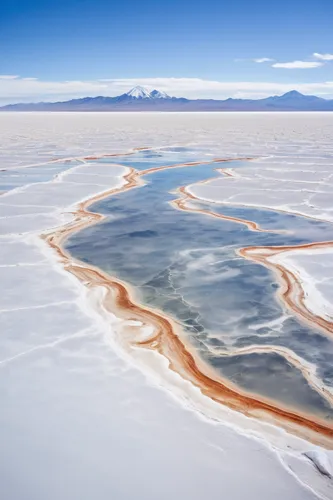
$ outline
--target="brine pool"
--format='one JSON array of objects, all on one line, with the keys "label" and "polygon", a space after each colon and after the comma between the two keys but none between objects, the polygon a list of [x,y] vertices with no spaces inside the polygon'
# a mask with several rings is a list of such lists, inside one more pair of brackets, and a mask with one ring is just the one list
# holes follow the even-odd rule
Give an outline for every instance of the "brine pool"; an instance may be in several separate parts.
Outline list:
[{"label": "brine pool", "polygon": [[[185,334],[201,358],[220,375],[234,383],[244,391],[264,397],[289,408],[328,420],[333,419],[333,408],[307,381],[300,370],[275,350],[276,346],[286,348],[295,353],[301,360],[312,365],[323,385],[333,387],[333,342],[323,334],[301,322],[277,300],[276,293],[278,286],[274,274],[263,266],[249,262],[238,255],[236,250],[249,246],[295,245],[333,239],[333,228],[331,224],[284,213],[250,208],[236,208],[191,200],[191,207],[208,209],[225,215],[253,221],[273,232],[255,232],[240,224],[198,213],[179,210],[169,203],[178,197],[177,188],[217,176],[216,168],[240,169],[250,162],[237,160],[224,163],[205,164],[161,170],[142,177],[146,185],[117,194],[95,204],[88,209],[108,216],[105,221],[74,234],[67,240],[66,247],[74,257],[98,267],[135,287],[141,303],[162,311],[181,325]],[[156,152],[141,151],[129,156],[88,161],[93,165],[116,163],[130,166],[137,170],[179,164],[185,161],[198,161],[198,155],[181,148]],[[244,353],[245,348],[252,348],[252,353]],[[256,348],[265,348],[265,352],[256,352]],[[204,156],[203,161],[211,159]]]}]

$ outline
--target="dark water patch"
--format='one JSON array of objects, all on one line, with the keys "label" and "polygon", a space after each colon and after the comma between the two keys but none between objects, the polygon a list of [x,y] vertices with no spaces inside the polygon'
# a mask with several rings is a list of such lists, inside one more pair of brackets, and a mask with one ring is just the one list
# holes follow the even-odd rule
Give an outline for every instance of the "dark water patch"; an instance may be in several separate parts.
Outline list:
[{"label": "dark water patch", "polygon": [[[259,225],[261,229],[268,229],[274,231],[282,230],[293,233],[293,244],[301,244],[311,242],[327,240],[333,240],[333,224],[328,222],[316,220],[287,213],[282,213],[277,211],[254,208],[239,207],[225,204],[206,202],[191,200],[191,207],[198,209],[205,209],[219,214],[255,222]],[[280,240],[289,239],[287,235],[281,235]],[[247,230],[246,227],[242,227],[243,232]]]},{"label": "dark water patch", "polygon": [[[312,413],[318,416],[324,416],[326,419],[333,420],[333,411],[329,404],[310,386],[304,378],[299,370],[289,363],[281,356],[275,353],[269,354],[255,354],[227,357],[218,357],[210,356],[209,360],[211,364],[230,380],[246,390],[264,396],[282,401],[287,405],[306,412],[310,409]],[[294,398],[297,393],[297,399]]]}]

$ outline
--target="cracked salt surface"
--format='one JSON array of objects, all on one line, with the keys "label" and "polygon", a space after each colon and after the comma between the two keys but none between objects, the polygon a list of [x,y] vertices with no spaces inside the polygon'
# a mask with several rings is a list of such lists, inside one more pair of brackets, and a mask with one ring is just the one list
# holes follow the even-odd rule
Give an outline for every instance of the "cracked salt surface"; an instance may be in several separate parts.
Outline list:
[{"label": "cracked salt surface", "polygon": [[277,209],[326,221],[333,221],[333,209],[332,205],[333,189],[333,169],[333,158],[330,165],[320,157],[316,157],[314,165],[309,166],[297,162],[296,157],[292,164],[281,164],[277,172],[276,166],[272,165],[270,159],[262,159],[254,163],[253,167],[245,168],[234,177],[218,177],[203,184],[192,185],[188,188],[189,192],[200,199],[229,205],[252,206],[270,209]]},{"label": "cracked salt surface", "polygon": [[[33,186],[0,197],[1,207],[56,207],[57,213],[47,221],[36,213],[34,225],[26,227],[27,216],[17,213],[20,222],[11,217],[1,236],[1,284],[4,288],[0,315],[1,327],[0,355],[1,435],[0,478],[5,500],[30,497],[36,499],[126,499],[140,496],[146,499],[166,498],[221,499],[221,494],[234,500],[263,498],[273,499],[307,500],[318,498],[333,498],[331,484],[302,453],[313,448],[310,444],[267,425],[252,424],[249,420],[209,401],[165,367],[161,369],[161,360],[153,353],[145,352],[137,361],[139,370],[114,343],[111,318],[98,315],[80,284],[64,272],[56,257],[36,235],[50,225],[63,224],[61,213],[70,211],[73,204],[86,197],[121,184],[125,170],[117,170],[110,177],[88,185],[66,183],[66,176],[55,182]],[[148,115],[50,114],[2,114],[0,126],[2,165],[22,166],[59,157],[80,156],[97,152],[126,151],[131,147],[154,142],[158,145],[208,140],[219,154],[265,154],[273,146],[283,152],[287,135],[293,151],[298,149],[297,140],[302,139],[304,149],[321,130],[330,133],[332,125],[328,117],[313,115],[313,123],[304,127],[304,118],[274,116],[274,128],[272,117],[216,115],[182,116]],[[159,379],[144,369],[154,362],[162,374]],[[190,399],[184,400],[185,386]],[[260,438],[262,431],[268,440]],[[14,235],[24,231],[24,236]]]}]

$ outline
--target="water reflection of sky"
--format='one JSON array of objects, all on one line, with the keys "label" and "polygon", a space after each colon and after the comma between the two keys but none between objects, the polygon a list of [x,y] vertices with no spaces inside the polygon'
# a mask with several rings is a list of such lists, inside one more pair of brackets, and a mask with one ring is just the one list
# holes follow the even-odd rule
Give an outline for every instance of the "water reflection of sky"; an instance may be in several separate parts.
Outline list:
[{"label": "water reflection of sky", "polygon": [[[290,245],[323,240],[333,237],[332,225],[286,214],[255,209],[227,207],[194,202],[199,207],[210,208],[223,214],[255,221],[267,229],[287,229],[291,233],[285,234],[252,232],[242,225],[199,214],[177,210],[167,203],[177,197],[172,191],[179,187],[218,175],[215,169],[219,167],[241,168],[247,163],[238,161],[231,164],[216,164],[166,170],[146,176],[147,185],[112,197],[94,205],[91,209],[112,216],[105,222],[84,230],[70,238],[67,246],[74,255],[84,261],[98,266],[137,287],[144,303],[161,309],[180,321],[202,357],[219,372],[243,388],[280,401],[285,404],[331,419],[333,410],[307,383],[299,370],[288,363],[282,356],[273,353],[223,356],[223,352],[254,345],[287,347],[317,367],[317,373],[327,385],[333,386],[333,345],[331,340],[302,324],[287,311],[283,310],[275,295],[277,286],[272,273],[264,267],[244,260],[235,253],[238,248],[254,245]],[[196,160],[198,154],[184,150],[177,153],[156,153],[140,152],[135,155],[116,159],[115,163],[127,164],[140,170],[153,167]]]}]

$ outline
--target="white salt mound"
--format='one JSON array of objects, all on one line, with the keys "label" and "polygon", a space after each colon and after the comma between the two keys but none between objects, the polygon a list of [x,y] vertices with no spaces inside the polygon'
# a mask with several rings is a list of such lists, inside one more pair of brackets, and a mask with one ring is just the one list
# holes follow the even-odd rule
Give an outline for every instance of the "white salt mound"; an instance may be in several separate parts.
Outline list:
[{"label": "white salt mound", "polygon": [[330,478],[333,476],[333,471],[332,460],[327,451],[317,449],[315,450],[311,450],[304,453],[307,458],[311,460],[320,473]]}]

